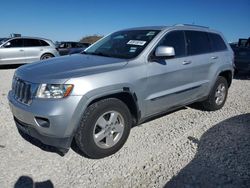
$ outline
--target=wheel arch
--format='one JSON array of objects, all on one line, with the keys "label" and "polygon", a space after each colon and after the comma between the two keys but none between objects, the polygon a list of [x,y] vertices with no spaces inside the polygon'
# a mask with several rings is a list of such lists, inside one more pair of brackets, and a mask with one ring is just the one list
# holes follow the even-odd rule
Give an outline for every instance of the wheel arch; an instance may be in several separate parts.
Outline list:
[{"label": "wheel arch", "polygon": [[222,76],[223,77],[227,80],[228,85],[228,89],[230,87],[232,82],[233,76],[233,74],[231,70],[226,70],[221,72],[220,72],[218,76]]},{"label": "wheel arch", "polygon": [[115,98],[120,100],[126,104],[129,109],[133,119],[133,125],[136,125],[138,122],[140,118],[141,114],[138,106],[136,93],[131,92],[129,88],[128,87],[124,87],[121,91],[107,94],[105,95],[94,97],[88,103],[86,107],[86,108],[93,104],[94,103],[104,99],[111,98]]},{"label": "wheel arch", "polygon": [[50,56],[55,57],[55,55],[53,53],[49,52],[44,52],[44,54],[43,52],[41,56],[40,54],[40,60],[42,60],[42,57],[45,55],[52,55]]}]

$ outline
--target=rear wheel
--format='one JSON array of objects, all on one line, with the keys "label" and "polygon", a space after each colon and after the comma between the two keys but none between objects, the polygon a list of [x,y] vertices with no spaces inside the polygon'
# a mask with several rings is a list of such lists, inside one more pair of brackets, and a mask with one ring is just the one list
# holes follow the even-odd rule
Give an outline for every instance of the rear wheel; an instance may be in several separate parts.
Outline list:
[{"label": "rear wheel", "polygon": [[54,55],[47,53],[45,54],[43,54],[40,59],[42,60],[47,59],[54,57]]},{"label": "rear wheel", "polygon": [[215,84],[208,97],[205,101],[201,102],[202,107],[204,110],[213,111],[221,109],[224,105],[227,97],[228,91],[228,85],[227,80],[223,77],[219,76]]},{"label": "rear wheel", "polygon": [[121,101],[117,99],[113,98],[108,98],[94,103],[87,108],[84,114],[79,128],[75,136],[75,140],[78,147],[84,154],[91,158],[101,158],[106,157],[113,154],[119,150],[123,146],[127,139],[129,135],[132,122],[131,114],[127,106]]}]

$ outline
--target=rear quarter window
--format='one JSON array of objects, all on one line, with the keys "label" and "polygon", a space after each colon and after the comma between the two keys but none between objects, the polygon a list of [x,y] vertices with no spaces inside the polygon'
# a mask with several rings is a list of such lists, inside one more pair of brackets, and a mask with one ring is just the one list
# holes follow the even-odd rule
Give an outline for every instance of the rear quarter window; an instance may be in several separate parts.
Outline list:
[{"label": "rear quarter window", "polygon": [[49,46],[49,45],[46,41],[42,40],[40,40],[41,47],[42,46]]},{"label": "rear quarter window", "polygon": [[206,32],[196,31],[185,31],[186,36],[187,46],[188,55],[197,55],[205,53],[209,53],[211,51],[210,48],[210,42],[208,36]]},{"label": "rear quarter window", "polygon": [[208,33],[211,45],[211,49],[213,52],[226,50],[227,48],[226,43],[225,45],[224,41],[220,35],[213,33],[209,33],[209,35]]}]

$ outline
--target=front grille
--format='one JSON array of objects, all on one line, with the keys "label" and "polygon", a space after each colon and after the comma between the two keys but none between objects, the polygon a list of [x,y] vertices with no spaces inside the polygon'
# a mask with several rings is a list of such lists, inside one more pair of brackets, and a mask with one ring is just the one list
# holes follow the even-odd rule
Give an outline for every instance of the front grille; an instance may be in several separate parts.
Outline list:
[{"label": "front grille", "polygon": [[30,104],[32,100],[32,94],[31,87],[31,83],[27,82],[15,77],[13,80],[12,89],[14,96],[15,99],[20,102],[26,104]]}]

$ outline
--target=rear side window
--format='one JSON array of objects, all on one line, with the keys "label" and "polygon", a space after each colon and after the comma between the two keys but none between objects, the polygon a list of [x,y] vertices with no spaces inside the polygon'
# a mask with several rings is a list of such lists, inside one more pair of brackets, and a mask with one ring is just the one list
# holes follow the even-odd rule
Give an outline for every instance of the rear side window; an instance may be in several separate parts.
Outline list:
[{"label": "rear side window", "polygon": [[175,57],[180,57],[185,56],[186,52],[185,51],[185,43],[184,32],[182,31],[173,31],[169,33],[168,33],[159,44],[161,46],[169,46],[174,48],[175,52]]},{"label": "rear side window", "polygon": [[77,48],[77,43],[71,43],[71,47],[73,48]]},{"label": "rear side window", "polygon": [[209,53],[210,51],[210,44],[208,36],[206,32],[194,31],[185,31],[186,35],[187,44],[188,54],[191,55],[196,55],[205,53]]},{"label": "rear side window", "polygon": [[81,43],[77,43],[76,46],[76,47],[81,48],[87,48],[89,45]]},{"label": "rear side window", "polygon": [[35,39],[24,39],[24,47],[36,47],[41,46],[40,41]]},{"label": "rear side window", "polygon": [[42,46],[49,46],[49,45],[46,41],[42,40],[40,40],[41,47]]},{"label": "rear side window", "polygon": [[226,44],[225,44],[223,39],[222,39],[220,35],[212,33],[207,34],[209,35],[209,38],[211,43],[211,47],[213,52],[216,51],[222,51],[227,49]]}]

